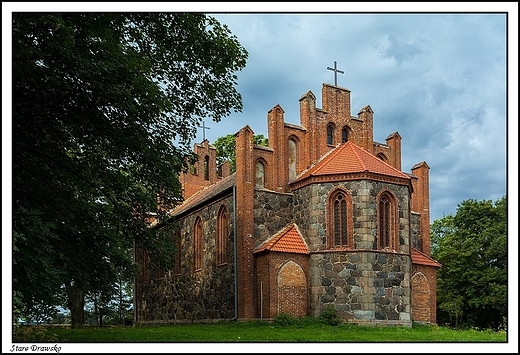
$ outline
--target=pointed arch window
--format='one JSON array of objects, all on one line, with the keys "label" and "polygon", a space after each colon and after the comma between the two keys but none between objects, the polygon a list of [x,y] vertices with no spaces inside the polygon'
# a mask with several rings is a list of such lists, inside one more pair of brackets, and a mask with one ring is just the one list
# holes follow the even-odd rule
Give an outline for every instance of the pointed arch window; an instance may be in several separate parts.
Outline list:
[{"label": "pointed arch window", "polygon": [[199,217],[197,217],[194,227],[194,271],[200,271],[202,268],[202,261],[203,257],[202,253],[203,239],[203,234],[202,219]]},{"label": "pointed arch window", "polygon": [[350,196],[344,189],[339,189],[330,195],[328,203],[328,227],[327,225],[328,233],[327,244],[328,248],[346,247],[351,248],[353,247],[353,228],[352,205]]},{"label": "pointed arch window", "polygon": [[256,164],[255,187],[260,188],[264,188],[265,186],[265,166],[262,161],[258,160]]},{"label": "pointed arch window", "polygon": [[297,143],[295,139],[291,138],[288,142],[288,161],[289,181],[290,181],[296,178],[297,174]]},{"label": "pointed arch window", "polygon": [[349,137],[349,131],[347,127],[344,127],[342,130],[342,143],[344,143],[348,141]]},{"label": "pointed arch window", "polygon": [[329,124],[327,127],[327,144],[329,145],[333,145],[334,143],[334,126],[333,124]]},{"label": "pointed arch window", "polygon": [[387,160],[386,156],[382,153],[378,153],[377,155],[377,159],[378,158],[381,160],[386,162]]},{"label": "pointed arch window", "polygon": [[181,243],[181,234],[179,229],[175,233],[174,238],[174,242],[176,247],[175,252],[174,268],[173,273],[176,277],[177,276],[181,274],[181,260],[182,256]]},{"label": "pointed arch window", "polygon": [[221,206],[218,213],[217,222],[217,265],[223,265],[228,263],[228,248],[229,226],[229,219],[228,212],[225,206]]},{"label": "pointed arch window", "polygon": [[209,180],[209,156],[206,155],[204,159],[204,178],[205,180]]},{"label": "pointed arch window", "polygon": [[378,205],[378,249],[396,249],[396,237],[397,233],[396,229],[397,223],[397,208],[395,198],[388,192],[383,192],[379,198]]}]

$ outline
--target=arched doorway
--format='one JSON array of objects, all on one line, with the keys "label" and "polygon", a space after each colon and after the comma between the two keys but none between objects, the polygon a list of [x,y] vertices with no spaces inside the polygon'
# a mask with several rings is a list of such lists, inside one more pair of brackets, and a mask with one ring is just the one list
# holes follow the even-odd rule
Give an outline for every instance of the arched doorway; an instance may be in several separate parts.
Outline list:
[{"label": "arched doorway", "polygon": [[412,316],[413,320],[417,322],[421,322],[430,323],[431,319],[430,302],[431,295],[430,288],[430,284],[428,280],[424,274],[420,272],[413,274],[412,281]]},{"label": "arched doorway", "polygon": [[278,310],[277,314],[286,313],[298,317],[307,315],[307,284],[305,274],[300,265],[293,261],[289,261],[280,268],[277,277],[277,298]]}]

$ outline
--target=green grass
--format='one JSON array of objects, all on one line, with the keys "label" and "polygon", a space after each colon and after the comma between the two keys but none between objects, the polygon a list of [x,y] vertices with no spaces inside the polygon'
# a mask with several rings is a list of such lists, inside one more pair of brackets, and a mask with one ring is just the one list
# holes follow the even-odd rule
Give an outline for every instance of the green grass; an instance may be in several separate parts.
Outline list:
[{"label": "green grass", "polygon": [[414,324],[412,328],[402,327],[381,327],[346,325],[348,324],[331,325],[319,320],[302,320],[289,324],[283,324],[262,321],[234,322],[230,321],[217,323],[129,327],[86,327],[82,329],[72,329],[65,327],[19,327],[13,340],[18,343],[29,342],[71,343],[103,343],[114,342],[123,343],[152,342],[156,343],[165,342],[191,343],[196,342],[225,342],[229,343],[252,342],[307,342],[311,343],[330,342],[352,342],[356,343],[381,342],[427,342],[431,343],[462,342],[503,343],[507,342],[507,333],[503,331],[454,330],[449,328]]}]

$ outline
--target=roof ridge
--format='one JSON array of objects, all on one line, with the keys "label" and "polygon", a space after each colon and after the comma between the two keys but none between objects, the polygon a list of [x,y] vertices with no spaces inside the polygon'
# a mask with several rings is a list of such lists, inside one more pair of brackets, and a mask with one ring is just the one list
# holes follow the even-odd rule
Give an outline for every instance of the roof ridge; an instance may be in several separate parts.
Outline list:
[{"label": "roof ridge", "polygon": [[[258,247],[255,249],[254,253],[256,253],[267,250],[272,251],[282,251],[280,249],[289,252],[304,253],[308,253],[309,248],[298,226],[295,222],[291,222],[283,228],[274,234]],[[297,243],[301,243],[304,249],[300,249],[299,251],[289,248],[292,251],[288,251],[286,244],[294,238],[296,237],[290,233],[293,229],[296,234]],[[278,243],[282,243],[278,247],[277,247]],[[289,238],[286,241],[285,238]],[[275,248],[280,248],[278,250]]]},{"label": "roof ridge", "polygon": [[[364,154],[367,154],[372,158],[378,159],[378,162],[380,162],[384,164],[396,172],[401,174],[405,174],[404,172],[394,167],[390,164],[378,158],[374,155],[358,146],[354,144],[351,144],[354,146],[359,150],[357,151],[361,150]],[[366,168],[363,160],[361,160],[361,163],[366,170]]]},{"label": "roof ridge", "polygon": [[[413,247],[411,247],[411,249],[412,253],[416,253],[425,258],[432,263],[436,265],[431,265],[440,267],[443,265],[441,264],[430,256]],[[412,262],[413,260],[413,254],[412,256]],[[416,261],[417,263],[417,260]]]},{"label": "roof ridge", "polygon": [[[354,154],[357,158],[360,164],[364,170],[364,171],[368,171],[368,169],[365,164],[364,160],[362,158],[358,153],[358,149],[355,149],[357,148],[361,149],[361,148],[356,146],[355,144],[351,143],[349,146]],[[349,143],[351,142],[346,142]],[[355,148],[353,147],[357,147]]]},{"label": "roof ridge", "polygon": [[[322,162],[326,160],[327,159],[332,159],[343,149],[341,149],[344,144],[340,144],[336,146],[336,147],[325,154],[324,154],[322,158],[320,159],[308,169],[306,170],[308,170]],[[316,173],[319,173],[320,170],[324,168],[324,166],[320,166],[316,171]]]},{"label": "roof ridge", "polygon": [[[215,190],[221,186],[225,183],[235,178],[236,174],[235,172],[223,178],[211,185],[205,186],[186,199],[180,204],[176,206],[167,213],[172,216],[178,213],[195,200],[197,204],[204,200],[204,196],[200,201],[197,202],[197,198],[199,198],[203,193],[207,193],[209,189],[210,191]],[[234,183],[236,185],[236,179]]]},{"label": "roof ridge", "polygon": [[266,245],[266,248],[269,243],[269,247],[273,247],[283,236],[287,234],[288,231],[294,227],[295,223],[293,222],[290,223],[282,229],[280,230],[276,233],[263,244]]}]

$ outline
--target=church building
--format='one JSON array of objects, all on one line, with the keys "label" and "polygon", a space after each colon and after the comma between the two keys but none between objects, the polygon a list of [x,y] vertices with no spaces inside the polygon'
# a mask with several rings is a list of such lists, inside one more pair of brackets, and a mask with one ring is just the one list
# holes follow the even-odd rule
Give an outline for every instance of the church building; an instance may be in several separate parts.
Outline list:
[{"label": "church building", "polygon": [[354,117],[351,113],[350,90],[334,85],[322,84],[322,108],[316,108],[316,96],[310,90],[300,98],[300,125],[285,123],[283,108],[276,104],[267,114],[268,146],[254,145],[254,133],[248,125],[236,132],[236,172],[230,174],[229,162],[217,167],[216,148],[206,140],[193,146],[199,161],[180,177],[185,201],[170,212],[170,220],[156,225],[172,235],[177,245],[176,266],[171,270],[150,271],[147,251],[135,250],[136,261],[142,266],[135,282],[135,324],[258,319],[271,320],[281,314],[318,317],[331,306],[345,323],[411,326],[412,322],[436,323],[436,271],[441,265],[430,257],[429,166],[423,161],[416,164],[407,172],[401,171],[401,136],[396,132],[389,134],[384,143],[373,141],[374,112],[370,106],[362,107]]}]

